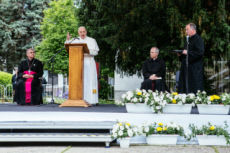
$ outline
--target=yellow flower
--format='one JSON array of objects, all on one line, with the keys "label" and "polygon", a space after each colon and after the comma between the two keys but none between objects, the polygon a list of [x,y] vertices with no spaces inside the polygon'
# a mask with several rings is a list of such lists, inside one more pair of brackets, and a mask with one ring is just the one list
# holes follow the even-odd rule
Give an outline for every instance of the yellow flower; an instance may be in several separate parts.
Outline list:
[{"label": "yellow flower", "polygon": [[163,123],[158,123],[159,126],[163,126]]},{"label": "yellow flower", "polygon": [[126,123],[126,125],[130,126],[130,123]]},{"label": "yellow flower", "polygon": [[177,94],[179,93],[176,92],[172,93],[172,95],[179,95]]},{"label": "yellow flower", "polygon": [[214,97],[212,96],[210,96],[210,101],[213,101],[214,99]]},{"label": "yellow flower", "polygon": [[164,130],[160,127],[158,127],[157,130],[158,132]]},{"label": "yellow flower", "polygon": [[176,104],[174,103],[176,103],[178,102],[174,99],[173,98],[172,103]]},{"label": "yellow flower", "polygon": [[122,123],[119,123],[119,126],[122,126]]},{"label": "yellow flower", "polygon": [[217,95],[213,95],[214,99],[220,100],[219,99],[221,98]]},{"label": "yellow flower", "polygon": [[168,128],[164,127],[164,131],[167,131],[167,129]]},{"label": "yellow flower", "polygon": [[137,95],[141,95],[141,92],[138,92]]},{"label": "yellow flower", "polygon": [[212,126],[211,125],[210,130],[214,130],[215,128],[216,127]]}]

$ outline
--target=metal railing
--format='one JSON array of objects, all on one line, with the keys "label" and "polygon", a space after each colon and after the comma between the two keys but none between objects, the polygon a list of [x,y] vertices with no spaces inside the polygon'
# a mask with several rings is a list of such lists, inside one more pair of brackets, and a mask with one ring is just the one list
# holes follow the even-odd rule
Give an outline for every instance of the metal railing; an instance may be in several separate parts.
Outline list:
[{"label": "metal railing", "polygon": [[0,85],[0,102],[13,102],[13,89],[12,85],[8,85],[4,86],[5,85]]}]

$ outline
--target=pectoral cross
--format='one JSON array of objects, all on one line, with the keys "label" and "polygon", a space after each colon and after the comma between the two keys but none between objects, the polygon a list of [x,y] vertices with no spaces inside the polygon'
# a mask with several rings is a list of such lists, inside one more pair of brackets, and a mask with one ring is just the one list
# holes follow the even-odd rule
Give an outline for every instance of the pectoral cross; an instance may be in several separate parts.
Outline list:
[{"label": "pectoral cross", "polygon": [[29,72],[30,75],[31,70],[29,69],[28,73]]}]

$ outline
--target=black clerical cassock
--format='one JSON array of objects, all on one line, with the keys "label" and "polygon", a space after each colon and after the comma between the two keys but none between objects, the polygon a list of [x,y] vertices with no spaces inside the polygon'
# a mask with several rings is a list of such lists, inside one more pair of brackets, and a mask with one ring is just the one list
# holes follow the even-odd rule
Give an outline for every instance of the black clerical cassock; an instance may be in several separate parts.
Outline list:
[{"label": "black clerical cassock", "polygon": [[[19,78],[17,85],[17,103],[20,105],[28,104],[33,105],[38,105],[43,103],[42,96],[42,88],[40,84],[40,79],[38,78],[42,77],[43,73],[43,66],[40,60],[34,59],[31,60],[31,62],[28,58],[27,60],[22,61],[19,67],[18,74],[18,80]],[[30,79],[23,78],[21,77],[25,74],[29,74],[34,76],[34,78],[33,79],[29,78]],[[31,89],[29,93],[28,90],[28,89]],[[28,82],[29,80],[29,84]]]},{"label": "black clerical cassock", "polygon": [[[158,58],[157,58],[154,60],[151,58],[145,61],[144,62],[142,68],[144,78],[144,82],[142,82],[141,87],[141,89],[150,90],[156,91],[155,90],[159,91],[163,91],[163,92],[167,90],[167,88],[164,77],[166,72],[166,66],[164,61]],[[152,75],[155,74],[157,78],[158,77],[160,77],[163,79],[151,80],[148,78]]]},{"label": "black clerical cassock", "polygon": [[[203,91],[204,87],[203,78],[203,65],[204,45],[203,40],[197,33],[189,38],[188,61],[188,93],[197,93],[198,90]],[[180,57],[181,65],[179,81],[178,93],[186,93],[186,78],[187,74],[186,67],[186,56],[182,54]],[[187,43],[184,48],[185,49],[187,50]]]}]

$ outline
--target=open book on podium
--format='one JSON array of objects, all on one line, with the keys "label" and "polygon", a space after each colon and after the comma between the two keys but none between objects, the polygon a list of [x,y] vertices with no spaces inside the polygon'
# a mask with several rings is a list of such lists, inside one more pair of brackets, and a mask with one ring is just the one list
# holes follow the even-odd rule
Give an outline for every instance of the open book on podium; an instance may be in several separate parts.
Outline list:
[{"label": "open book on podium", "polygon": [[69,99],[67,100],[58,107],[86,107],[93,106],[91,105],[83,99],[84,95],[84,53],[90,53],[86,43],[74,43],[72,44],[65,44],[65,47],[67,51],[69,54]]}]

